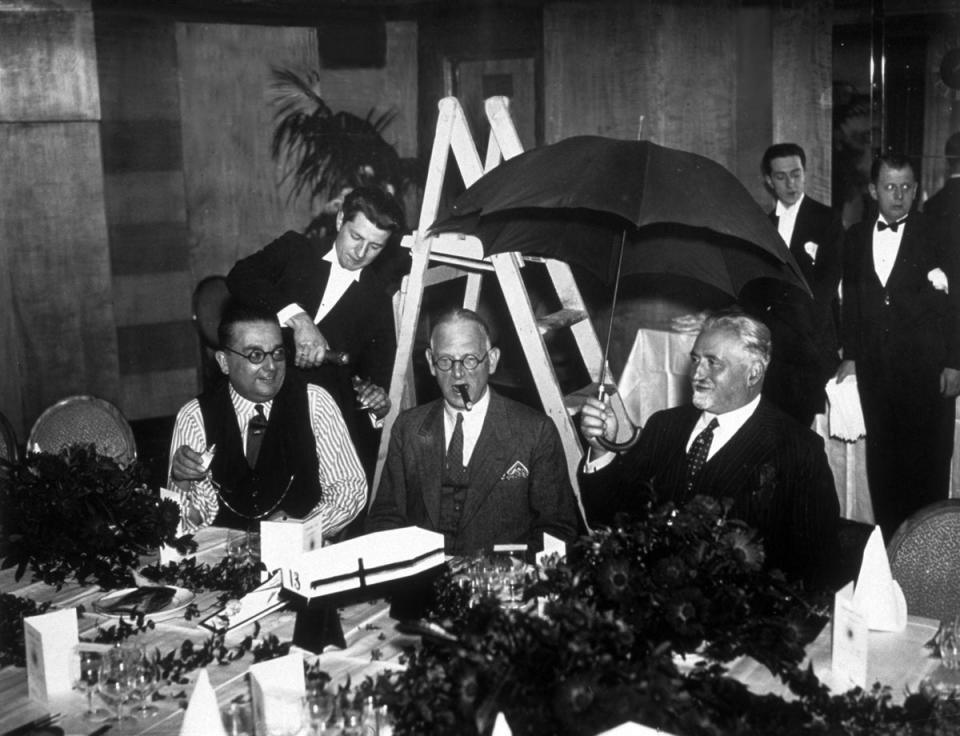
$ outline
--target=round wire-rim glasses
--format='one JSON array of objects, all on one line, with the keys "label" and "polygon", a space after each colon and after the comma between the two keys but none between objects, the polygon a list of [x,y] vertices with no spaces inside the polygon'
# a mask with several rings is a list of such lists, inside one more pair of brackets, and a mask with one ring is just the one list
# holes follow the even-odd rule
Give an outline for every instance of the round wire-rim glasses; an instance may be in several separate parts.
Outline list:
[{"label": "round wire-rim glasses", "polygon": [[459,359],[456,359],[449,356],[441,356],[433,359],[433,365],[439,370],[445,372],[451,371],[457,363],[461,364],[464,370],[472,372],[478,368],[483,362],[487,360],[489,353],[489,349],[481,356],[477,356],[473,354],[468,354]]},{"label": "round wire-rim glasses", "polygon": [[275,362],[285,362],[287,355],[286,347],[281,346],[277,347],[270,351],[265,351],[258,348],[251,349],[249,353],[243,353],[225,346],[220,349],[239,355],[244,358],[254,365],[258,365],[264,362],[268,354]]}]

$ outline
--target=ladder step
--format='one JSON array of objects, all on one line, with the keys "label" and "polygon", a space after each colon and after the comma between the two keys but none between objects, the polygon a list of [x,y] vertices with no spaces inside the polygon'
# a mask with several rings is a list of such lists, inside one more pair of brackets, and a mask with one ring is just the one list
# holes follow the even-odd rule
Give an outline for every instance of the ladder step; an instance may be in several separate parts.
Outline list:
[{"label": "ladder step", "polygon": [[579,323],[587,319],[588,315],[585,310],[571,309],[566,308],[537,319],[538,328],[541,335]]}]

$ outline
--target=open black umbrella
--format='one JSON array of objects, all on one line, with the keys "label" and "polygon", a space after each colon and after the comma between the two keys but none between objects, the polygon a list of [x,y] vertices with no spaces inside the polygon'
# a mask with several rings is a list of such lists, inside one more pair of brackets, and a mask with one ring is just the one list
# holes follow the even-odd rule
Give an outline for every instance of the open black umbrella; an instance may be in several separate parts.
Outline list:
[{"label": "open black umbrella", "polygon": [[810,292],[799,268],[767,216],[742,184],[725,167],[700,155],[659,146],[648,141],[624,141],[595,136],[577,136],[515,156],[488,172],[456,199],[449,215],[433,223],[432,232],[462,232],[478,236],[486,254],[513,251],[557,259],[584,267],[609,283],[624,274],[663,274],[693,278],[736,297],[745,284],[757,278],[776,278]]},{"label": "open black umbrella", "polygon": [[[461,232],[479,237],[487,255],[509,251],[552,258],[579,265],[614,286],[613,302],[620,276],[639,274],[691,278],[710,285],[735,298],[748,283],[758,280],[785,282],[808,296],[812,295],[794,259],[767,216],[742,184],[725,167],[700,155],[663,147],[648,141],[624,141],[595,136],[577,136],[520,154],[486,173],[454,201],[450,214],[433,224],[431,232]],[[608,334],[601,371],[600,395],[610,338]],[[632,441],[609,449],[622,449],[636,440],[636,433]]]}]

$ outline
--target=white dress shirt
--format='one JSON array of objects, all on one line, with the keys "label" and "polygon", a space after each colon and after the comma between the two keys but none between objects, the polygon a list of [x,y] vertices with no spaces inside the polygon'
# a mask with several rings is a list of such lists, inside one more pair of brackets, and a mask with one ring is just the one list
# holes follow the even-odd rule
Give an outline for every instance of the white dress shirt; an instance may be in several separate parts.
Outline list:
[{"label": "white dress shirt", "polygon": [[459,413],[463,415],[463,463],[464,467],[468,466],[481,431],[490,402],[490,389],[486,388],[481,398],[474,403],[470,411],[454,408],[444,401],[444,433],[445,439],[444,446],[448,448],[456,423],[456,415]]},{"label": "white dress shirt", "polygon": [[[346,269],[341,266],[334,247],[324,255],[322,260],[330,263],[330,272],[318,310],[313,319],[314,323],[319,323],[333,308],[337,304],[349,287],[360,279],[362,269],[354,271]],[[279,324],[287,326],[290,318],[305,311],[299,304],[289,304],[277,313]]]},{"label": "white dress shirt", "polygon": [[875,271],[882,285],[886,286],[898,253],[904,230],[904,224],[902,220],[896,232],[889,228],[879,231],[878,227],[881,220],[886,221],[881,217],[874,226],[872,242],[872,251]]},{"label": "white dress shirt", "polygon": [[776,205],[775,214],[778,218],[777,229],[785,244],[789,247],[795,227],[797,215],[805,194],[802,194],[794,205],[787,207],[778,199]]},{"label": "white dress shirt", "polygon": [[739,430],[753,414],[758,406],[761,398],[759,394],[747,404],[737,409],[718,415],[703,411],[688,439],[686,445],[686,451],[689,452],[692,442],[707,426],[713,419],[717,419],[718,425],[714,430],[711,444],[707,456],[707,461],[715,455]]}]

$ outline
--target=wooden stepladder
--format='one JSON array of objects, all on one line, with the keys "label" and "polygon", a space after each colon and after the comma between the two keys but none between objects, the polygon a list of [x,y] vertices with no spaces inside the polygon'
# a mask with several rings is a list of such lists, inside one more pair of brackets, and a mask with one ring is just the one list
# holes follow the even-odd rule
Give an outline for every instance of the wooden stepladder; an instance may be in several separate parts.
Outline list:
[{"label": "wooden stepladder", "polygon": [[[496,274],[545,412],[552,419],[559,431],[573,488],[577,489],[576,472],[584,451],[572,417],[590,391],[595,396],[604,355],[569,265],[562,261],[504,253],[484,257],[482,244],[476,237],[457,233],[429,234],[428,229],[437,219],[442,186],[451,149],[465,185],[469,186],[503,160],[519,155],[523,150],[510,114],[507,97],[491,97],[484,104],[491,131],[483,165],[461,106],[455,97],[446,97],[439,102],[439,113],[417,230],[403,239],[403,245],[411,249],[412,265],[395,299],[395,314],[398,331],[397,348],[390,388],[391,409],[385,419],[371,496],[371,503],[382,475],[391,429],[399,411],[416,403],[413,386],[412,355],[425,287],[465,276],[464,308],[477,309],[484,272]],[[543,336],[560,328],[570,328],[592,383],[569,397],[563,397]],[[563,308],[547,317],[536,318],[521,271],[526,261],[542,262]],[[631,426],[618,393],[608,390],[623,433],[628,435]],[[603,379],[608,386],[614,383],[608,366]]]}]

